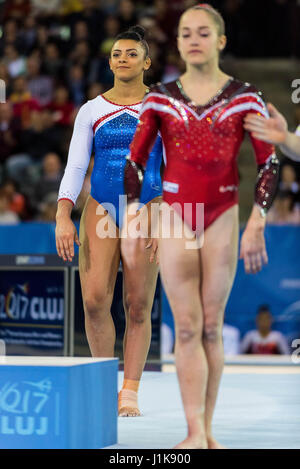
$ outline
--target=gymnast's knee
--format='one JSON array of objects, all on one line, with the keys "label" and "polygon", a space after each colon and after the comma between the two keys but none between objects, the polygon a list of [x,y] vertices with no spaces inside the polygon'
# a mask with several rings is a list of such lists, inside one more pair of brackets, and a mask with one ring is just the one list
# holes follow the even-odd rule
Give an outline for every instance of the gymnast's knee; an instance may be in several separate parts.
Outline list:
[{"label": "gymnast's knee", "polygon": [[125,307],[127,312],[127,316],[130,322],[137,324],[142,324],[146,322],[150,317],[151,312],[147,301],[143,299],[135,297],[134,295],[126,295],[125,300]]},{"label": "gymnast's knee", "polygon": [[212,322],[208,322],[204,323],[203,334],[203,341],[208,343],[212,343],[216,344],[222,341],[222,325],[220,322],[210,321]]},{"label": "gymnast's knee", "polygon": [[191,321],[182,322],[178,324],[177,323],[176,332],[176,339],[178,343],[182,345],[191,343],[195,341],[199,342],[199,339],[201,335],[201,332],[200,325],[196,323],[197,322],[191,320]]},{"label": "gymnast's knee", "polygon": [[84,309],[86,318],[92,322],[99,322],[107,312],[110,307],[108,296],[105,292],[99,292],[98,290],[97,294],[87,296],[83,298]]}]

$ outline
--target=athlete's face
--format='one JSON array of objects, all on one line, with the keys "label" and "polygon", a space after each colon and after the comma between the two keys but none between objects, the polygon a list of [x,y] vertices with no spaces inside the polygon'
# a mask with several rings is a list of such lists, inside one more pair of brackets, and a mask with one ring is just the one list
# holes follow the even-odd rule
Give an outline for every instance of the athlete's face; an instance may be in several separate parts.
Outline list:
[{"label": "athlete's face", "polygon": [[145,51],[143,47],[138,41],[121,39],[115,43],[112,49],[110,59],[109,61],[110,67],[116,78],[117,78],[123,81],[129,81],[144,73],[144,71],[149,69],[151,62],[150,58],[145,58]]},{"label": "athlete's face", "polygon": [[257,318],[257,326],[258,330],[262,333],[266,333],[270,331],[271,329],[272,322],[272,318],[269,312],[263,312],[265,313],[260,313]]},{"label": "athlete's face", "polygon": [[214,60],[218,60],[219,54],[224,48],[226,44],[226,37],[223,35],[219,36],[217,26],[211,17],[211,15],[202,10],[190,10],[182,15],[179,25],[178,36],[177,42],[179,51],[182,58],[187,64],[194,65],[203,65]]}]

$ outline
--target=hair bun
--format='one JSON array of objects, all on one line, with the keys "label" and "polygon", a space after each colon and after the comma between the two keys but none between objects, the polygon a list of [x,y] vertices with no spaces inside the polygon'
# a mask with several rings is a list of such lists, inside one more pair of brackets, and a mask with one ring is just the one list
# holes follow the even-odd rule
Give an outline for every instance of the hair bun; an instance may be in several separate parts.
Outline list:
[{"label": "hair bun", "polygon": [[145,36],[146,31],[145,30],[142,26],[136,25],[132,27],[129,30],[129,32],[132,32],[138,34],[141,38],[143,40]]}]

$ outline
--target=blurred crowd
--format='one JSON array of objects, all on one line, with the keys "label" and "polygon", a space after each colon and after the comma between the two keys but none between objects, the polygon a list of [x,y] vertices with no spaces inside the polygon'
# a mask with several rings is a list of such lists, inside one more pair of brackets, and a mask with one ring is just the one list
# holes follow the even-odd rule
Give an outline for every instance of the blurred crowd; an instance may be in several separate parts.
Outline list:
[{"label": "blurred crowd", "polygon": [[[182,72],[182,64],[176,50],[176,30],[179,17],[183,10],[199,2],[191,0],[140,0],[0,0],[0,79],[6,83],[6,103],[0,104],[0,223],[17,223],[21,220],[53,221],[55,216],[57,192],[66,162],[73,124],[79,108],[86,100],[92,99],[112,86],[113,78],[107,59],[116,35],[134,25],[139,24],[145,27],[151,52],[152,66],[145,78],[147,84],[175,79]],[[297,0],[265,0],[262,13],[262,2],[255,0],[222,0],[209,2],[221,11],[227,24],[228,45],[225,53],[238,57],[280,56],[293,57],[300,53],[300,34],[297,21],[300,16],[300,6]],[[282,171],[282,185],[270,221],[300,223],[299,212],[299,180],[295,170],[287,165]],[[93,164],[92,160],[74,215],[78,217],[90,188],[89,179]],[[268,22],[264,17],[268,11]]]}]

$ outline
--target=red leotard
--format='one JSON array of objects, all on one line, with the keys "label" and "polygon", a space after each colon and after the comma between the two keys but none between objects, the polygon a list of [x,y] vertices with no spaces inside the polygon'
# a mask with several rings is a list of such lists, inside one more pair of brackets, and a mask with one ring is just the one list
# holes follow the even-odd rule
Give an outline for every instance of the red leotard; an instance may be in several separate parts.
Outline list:
[{"label": "red leotard", "polygon": [[[159,130],[161,133],[165,151],[166,163],[163,180],[163,199],[170,205],[178,201],[182,207],[184,203],[192,203],[193,215],[188,224],[195,230],[196,211],[196,203],[204,203],[204,228],[208,227],[219,216],[230,207],[238,203],[238,186],[239,182],[237,160],[239,149],[244,137],[243,119],[247,113],[252,112],[268,117],[265,105],[258,91],[253,86],[231,78],[213,99],[204,106],[199,106],[190,101],[183,91],[179,80],[163,85],[159,84],[154,87],[144,100],[136,133],[131,145],[131,160],[145,167],[148,156]],[[274,158],[274,146],[250,137],[255,153],[257,165],[261,167]],[[265,183],[260,186],[260,197],[269,197],[270,188]],[[262,208],[267,203],[263,202]]]}]

